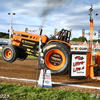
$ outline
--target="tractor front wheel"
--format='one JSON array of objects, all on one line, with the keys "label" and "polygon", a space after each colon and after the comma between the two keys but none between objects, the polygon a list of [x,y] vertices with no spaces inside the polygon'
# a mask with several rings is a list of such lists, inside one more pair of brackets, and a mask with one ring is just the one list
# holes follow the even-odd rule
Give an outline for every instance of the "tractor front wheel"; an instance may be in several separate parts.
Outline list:
[{"label": "tractor front wheel", "polygon": [[4,46],[4,48],[2,50],[2,57],[5,61],[10,63],[16,60],[17,56],[17,51],[15,47],[11,45],[6,45],[8,46]]}]

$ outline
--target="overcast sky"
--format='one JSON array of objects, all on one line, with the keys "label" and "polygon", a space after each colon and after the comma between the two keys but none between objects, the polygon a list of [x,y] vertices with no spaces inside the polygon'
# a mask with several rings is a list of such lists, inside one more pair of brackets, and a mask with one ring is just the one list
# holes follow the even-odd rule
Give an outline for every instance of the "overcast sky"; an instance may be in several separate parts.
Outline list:
[{"label": "overcast sky", "polygon": [[[54,33],[54,29],[57,28],[59,32],[62,28],[68,29],[68,30],[72,29],[72,38],[81,36],[82,30],[83,29],[85,29],[85,32],[89,33],[89,24],[90,26],[89,17],[89,11],[90,5],[93,5],[93,13],[98,13],[98,17],[93,14],[94,24],[94,32],[96,32],[97,34],[95,37],[92,38],[97,39],[98,37],[98,30],[100,29],[100,0],[0,0],[0,32],[7,32],[10,26],[10,24],[11,16],[7,14],[10,13],[15,13],[17,14],[13,16],[13,20],[12,25],[13,25],[13,29],[17,31],[25,31],[25,28],[27,28],[30,30],[39,30],[39,29],[42,25],[43,30],[43,34],[49,36],[49,35]],[[88,40],[88,36],[86,34],[86,36]]]}]

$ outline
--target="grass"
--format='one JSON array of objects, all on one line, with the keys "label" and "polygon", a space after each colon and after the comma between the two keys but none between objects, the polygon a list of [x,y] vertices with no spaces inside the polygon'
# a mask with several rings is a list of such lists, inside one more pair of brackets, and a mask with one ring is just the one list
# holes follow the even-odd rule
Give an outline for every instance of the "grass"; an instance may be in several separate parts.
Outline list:
[{"label": "grass", "polygon": [[30,55],[27,56],[30,58],[37,58],[37,57]]},{"label": "grass", "polygon": [[7,84],[1,83],[0,86],[0,98],[2,94],[2,98],[3,98],[5,94],[5,99],[3,100],[100,100],[96,98],[96,96],[92,98],[90,98],[91,94],[87,93],[79,93],[75,91],[71,92],[67,91],[64,89],[59,90],[47,89],[49,88],[44,89],[39,87],[40,88],[34,88],[29,86],[27,87],[28,86],[23,86],[17,85]]}]

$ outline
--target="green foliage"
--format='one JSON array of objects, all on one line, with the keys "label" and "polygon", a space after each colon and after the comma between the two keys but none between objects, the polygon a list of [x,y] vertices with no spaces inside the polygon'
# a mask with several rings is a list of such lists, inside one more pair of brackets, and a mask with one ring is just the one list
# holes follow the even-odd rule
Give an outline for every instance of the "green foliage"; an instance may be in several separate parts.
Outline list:
[{"label": "green foliage", "polygon": [[96,39],[98,40],[93,40],[93,42],[98,42],[96,41],[100,42],[100,39]]},{"label": "green foliage", "polygon": [[72,41],[81,42],[82,42],[86,41],[87,43],[87,39],[84,37],[80,37],[78,38],[73,38]]},{"label": "green foliage", "polygon": [[37,57],[30,55],[27,56],[30,58],[37,58]]},{"label": "green foliage", "polygon": [[76,91],[71,92],[67,91],[64,89],[58,90],[60,91],[56,90],[48,89],[49,88],[45,89],[38,87],[40,88],[33,88],[29,86],[28,87],[26,86],[15,85],[9,84],[0,84],[0,94],[4,94],[9,95],[9,98],[5,98],[5,100],[93,100],[91,99],[95,100],[96,98],[97,97],[91,98],[90,97],[91,94],[85,93],[79,93]]},{"label": "green foliage", "polygon": [[77,41],[78,38],[73,38],[72,41]]},{"label": "green foliage", "polygon": [[9,35],[4,35],[6,36],[2,37],[8,39],[9,37]]},{"label": "green foliage", "polygon": [[9,38],[9,34],[1,32],[0,33],[0,38]]},{"label": "green foliage", "polygon": [[83,42],[88,40],[84,37],[79,37],[77,41]]}]

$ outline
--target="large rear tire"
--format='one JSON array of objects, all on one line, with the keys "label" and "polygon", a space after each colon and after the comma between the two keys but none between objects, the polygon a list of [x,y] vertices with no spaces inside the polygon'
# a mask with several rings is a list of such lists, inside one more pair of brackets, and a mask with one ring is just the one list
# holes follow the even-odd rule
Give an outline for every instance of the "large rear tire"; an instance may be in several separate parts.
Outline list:
[{"label": "large rear tire", "polygon": [[17,51],[15,47],[11,45],[6,45],[8,46],[4,46],[4,48],[2,50],[2,58],[7,62],[11,63],[15,61],[17,57]]},{"label": "large rear tire", "polygon": [[53,42],[48,44],[43,48],[44,58],[44,63],[42,63],[41,58],[40,56],[39,59],[40,67],[43,69],[49,70],[47,69],[51,70],[51,74],[54,75],[58,75],[65,74],[68,70],[69,64],[69,60],[70,58],[69,57],[70,53],[68,47],[61,43],[55,42]]}]

